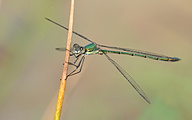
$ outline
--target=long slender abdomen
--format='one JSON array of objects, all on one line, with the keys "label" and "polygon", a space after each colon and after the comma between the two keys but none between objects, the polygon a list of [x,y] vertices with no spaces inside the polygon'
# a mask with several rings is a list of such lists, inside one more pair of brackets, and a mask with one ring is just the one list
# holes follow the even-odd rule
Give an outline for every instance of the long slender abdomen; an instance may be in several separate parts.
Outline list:
[{"label": "long slender abdomen", "polygon": [[179,58],[175,57],[171,57],[158,55],[154,54],[154,55],[151,53],[145,53],[145,54],[141,52],[139,53],[128,52],[114,51],[108,50],[104,50],[102,51],[106,53],[121,54],[135,56],[137,56],[145,58],[149,58],[154,60],[169,61],[173,62],[181,60]]}]

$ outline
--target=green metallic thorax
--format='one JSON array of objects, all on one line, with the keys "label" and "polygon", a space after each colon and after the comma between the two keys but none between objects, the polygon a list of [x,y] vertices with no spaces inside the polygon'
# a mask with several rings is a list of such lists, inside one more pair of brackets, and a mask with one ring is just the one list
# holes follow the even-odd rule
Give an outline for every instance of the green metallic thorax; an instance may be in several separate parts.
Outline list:
[{"label": "green metallic thorax", "polygon": [[99,53],[99,50],[96,44],[92,43],[90,44],[89,44],[85,46],[86,52],[85,54],[88,55],[96,54]]}]

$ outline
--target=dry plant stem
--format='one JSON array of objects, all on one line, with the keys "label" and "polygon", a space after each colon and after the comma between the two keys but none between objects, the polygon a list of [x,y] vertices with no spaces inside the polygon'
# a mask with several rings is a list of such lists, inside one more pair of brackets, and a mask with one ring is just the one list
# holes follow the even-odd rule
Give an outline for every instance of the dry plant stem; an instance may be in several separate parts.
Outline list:
[{"label": "dry plant stem", "polygon": [[63,101],[64,99],[65,90],[66,86],[67,78],[68,65],[70,54],[70,50],[72,35],[73,22],[74,12],[74,0],[71,0],[71,7],[70,14],[69,25],[68,38],[67,43],[65,60],[64,65],[62,77],[60,87],[58,98],[56,110],[55,115],[55,119],[53,120],[60,120],[61,113]]}]

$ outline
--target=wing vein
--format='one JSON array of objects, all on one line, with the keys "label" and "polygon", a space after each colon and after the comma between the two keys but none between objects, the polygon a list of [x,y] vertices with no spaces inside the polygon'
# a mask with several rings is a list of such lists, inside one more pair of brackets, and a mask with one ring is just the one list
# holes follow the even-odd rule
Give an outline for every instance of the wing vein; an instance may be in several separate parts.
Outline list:
[{"label": "wing vein", "polygon": [[125,70],[112,59],[104,52],[102,50],[103,53],[106,57],[116,68],[128,81],[139,94],[150,104],[150,101],[144,92],[140,87],[133,79]]}]

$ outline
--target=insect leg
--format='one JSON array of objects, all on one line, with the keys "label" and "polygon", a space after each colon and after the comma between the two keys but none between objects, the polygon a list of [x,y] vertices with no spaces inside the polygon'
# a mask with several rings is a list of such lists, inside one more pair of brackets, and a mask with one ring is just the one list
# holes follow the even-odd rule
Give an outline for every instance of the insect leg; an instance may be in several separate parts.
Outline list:
[{"label": "insect leg", "polygon": [[[81,72],[82,68],[85,58],[85,56],[82,56],[80,61],[79,62],[79,63],[73,71],[69,74],[68,75],[68,76],[72,76]],[[80,67],[79,71],[76,70]],[[75,66],[75,65],[74,64],[74,66]],[[76,73],[76,71],[77,71],[77,72]]]}]

